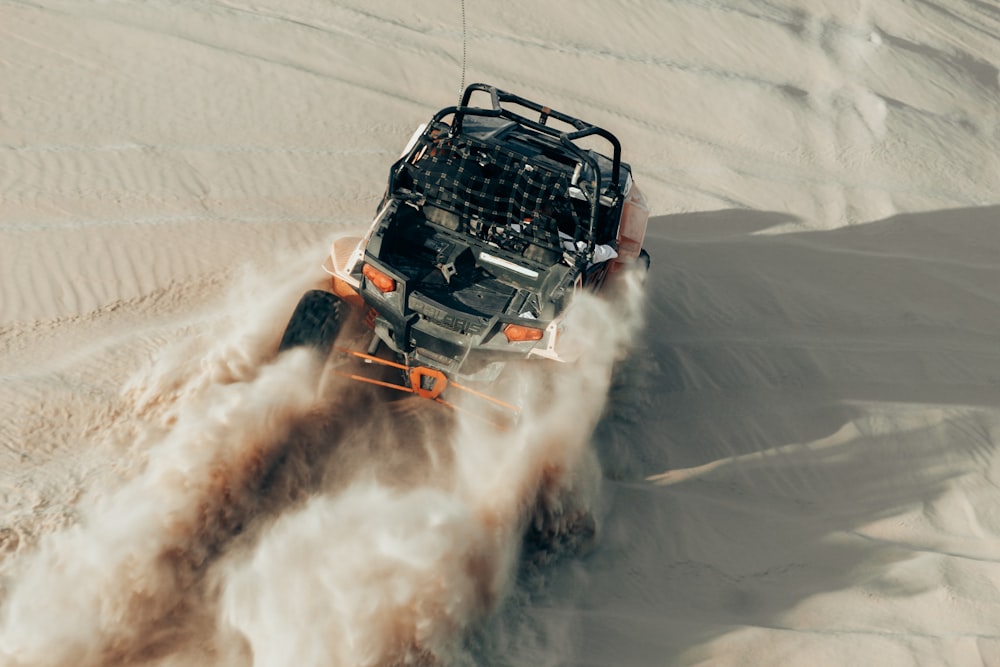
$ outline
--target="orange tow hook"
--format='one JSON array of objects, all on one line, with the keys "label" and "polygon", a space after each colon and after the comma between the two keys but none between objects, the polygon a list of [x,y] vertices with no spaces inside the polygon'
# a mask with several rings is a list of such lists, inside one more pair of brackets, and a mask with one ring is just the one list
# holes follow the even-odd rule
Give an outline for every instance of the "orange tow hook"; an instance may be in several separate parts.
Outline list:
[{"label": "orange tow hook", "polygon": [[445,375],[441,371],[425,367],[414,367],[409,370],[409,378],[410,386],[414,393],[423,398],[434,400],[438,398],[448,385],[448,381]]}]

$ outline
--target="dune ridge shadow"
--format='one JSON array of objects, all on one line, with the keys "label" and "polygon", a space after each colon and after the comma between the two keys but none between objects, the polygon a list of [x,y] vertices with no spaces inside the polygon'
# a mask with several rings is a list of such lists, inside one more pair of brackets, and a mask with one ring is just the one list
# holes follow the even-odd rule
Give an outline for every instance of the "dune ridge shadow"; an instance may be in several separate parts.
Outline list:
[{"label": "dune ridge shadow", "polygon": [[530,620],[514,621],[513,611],[501,622],[523,643],[504,657],[515,662],[558,653],[566,664],[694,664],[707,655],[705,645],[737,628],[804,629],[789,616],[803,601],[867,585],[892,600],[917,594],[933,583],[881,581],[894,564],[914,557],[912,546],[867,538],[863,528],[922,506],[933,507],[965,474],[991,474],[1000,422],[1000,291],[989,286],[1000,285],[1000,205],[899,215],[866,224],[825,231],[808,230],[786,213],[732,210],[659,216],[651,220],[646,246],[652,256],[645,329],[631,357],[621,367],[595,440],[605,471],[605,514],[598,548],[577,567],[565,567],[516,605]]}]

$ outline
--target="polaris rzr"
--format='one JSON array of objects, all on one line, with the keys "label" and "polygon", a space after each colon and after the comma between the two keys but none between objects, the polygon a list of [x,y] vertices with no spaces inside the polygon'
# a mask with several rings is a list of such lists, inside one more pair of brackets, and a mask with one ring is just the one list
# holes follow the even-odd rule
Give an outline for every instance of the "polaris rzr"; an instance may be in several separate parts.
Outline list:
[{"label": "polaris rzr", "polygon": [[[357,364],[357,369],[335,371],[354,379],[406,391],[450,406],[453,392],[467,392],[515,412],[517,408],[482,392],[512,360],[546,359],[560,361],[561,322],[577,290],[599,290],[624,268],[648,269],[649,257],[642,248],[649,211],[627,164],[622,162],[620,141],[609,131],[486,84],[471,84],[464,92],[459,105],[443,108],[413,134],[400,159],[392,165],[385,194],[365,237],[337,239],[323,267],[329,277],[323,288],[305,293],[292,316],[278,349],[310,344],[328,356],[332,351]],[[360,344],[346,345],[338,337],[352,310],[368,333]],[[374,377],[363,369],[386,369],[389,376]],[[472,97],[489,102],[474,106]],[[590,146],[607,147],[602,154]]]}]

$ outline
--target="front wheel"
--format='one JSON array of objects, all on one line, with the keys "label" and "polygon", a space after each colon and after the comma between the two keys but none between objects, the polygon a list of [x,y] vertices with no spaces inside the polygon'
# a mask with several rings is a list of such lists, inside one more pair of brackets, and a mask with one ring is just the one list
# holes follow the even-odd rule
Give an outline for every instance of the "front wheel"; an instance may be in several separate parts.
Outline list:
[{"label": "front wheel", "polygon": [[324,356],[328,355],[340,331],[343,315],[341,311],[343,304],[339,298],[330,292],[319,290],[310,290],[302,296],[289,321],[278,347],[279,352],[300,346],[311,346]]}]

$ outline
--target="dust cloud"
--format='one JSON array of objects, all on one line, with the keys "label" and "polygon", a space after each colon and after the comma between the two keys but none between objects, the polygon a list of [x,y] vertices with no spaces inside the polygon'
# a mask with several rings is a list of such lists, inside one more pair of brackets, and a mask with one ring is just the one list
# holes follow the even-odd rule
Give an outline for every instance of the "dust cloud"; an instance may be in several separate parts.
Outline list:
[{"label": "dust cloud", "polygon": [[244,279],[221,317],[206,326],[210,334],[179,342],[129,383],[123,394],[133,407],[133,440],[126,447],[134,467],[117,488],[92,488],[79,503],[79,522],[45,538],[15,564],[0,615],[0,665],[23,667],[120,664],[341,665],[447,664],[463,660],[463,633],[494,610],[510,589],[529,534],[533,556],[545,559],[584,548],[598,530],[592,510],[601,474],[588,440],[604,406],[612,371],[639,323],[641,292],[637,279],[627,276],[611,300],[579,295],[564,325],[565,343],[579,354],[568,364],[539,363],[511,369],[501,396],[525,407],[516,423],[500,430],[462,412],[450,412],[420,399],[386,401],[379,394],[332,376],[331,367],[304,349],[274,357],[273,349],[296,296],[313,276],[291,274]]}]

